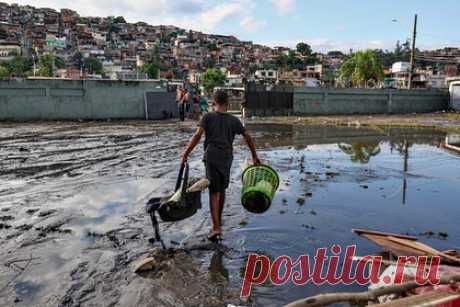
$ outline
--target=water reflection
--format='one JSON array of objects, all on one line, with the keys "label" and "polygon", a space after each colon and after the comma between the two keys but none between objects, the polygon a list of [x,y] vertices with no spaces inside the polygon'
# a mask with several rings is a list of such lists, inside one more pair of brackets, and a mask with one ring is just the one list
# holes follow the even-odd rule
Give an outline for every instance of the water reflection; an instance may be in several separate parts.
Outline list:
[{"label": "water reflection", "polygon": [[224,251],[220,250],[216,250],[218,251],[215,251],[211,258],[209,268],[209,274],[211,282],[216,283],[228,282],[229,280],[229,273],[228,269],[224,266],[223,259],[224,255]]},{"label": "water reflection", "polygon": [[[262,154],[279,172],[282,184],[269,211],[262,215],[250,217],[244,233],[248,233],[245,248],[249,250],[263,250],[275,255],[289,255],[295,259],[304,252],[312,256],[317,248],[326,247],[336,244],[343,246],[357,243],[359,255],[369,255],[379,251],[374,245],[356,239],[349,230],[357,227],[397,233],[449,233],[448,239],[424,238],[425,242],[441,250],[460,247],[457,217],[460,213],[457,194],[459,178],[460,160],[453,150],[446,150],[443,144],[450,145],[460,139],[436,130],[395,128],[381,129],[342,127],[294,126],[290,129],[280,129],[275,138],[263,133],[263,125],[257,130],[266,148]],[[330,291],[361,291],[360,286],[313,286],[297,287],[289,283],[281,287],[255,287],[253,298],[256,306],[269,305],[281,305],[302,297]],[[303,210],[299,210],[297,199],[303,199]],[[264,229],[259,233],[249,232],[249,229]],[[245,266],[243,262],[240,272],[242,279]]]},{"label": "water reflection", "polygon": [[368,164],[371,158],[378,155],[381,151],[379,143],[352,143],[354,144],[339,143],[338,146],[342,151],[350,156],[352,162],[358,162],[364,164]]},{"label": "water reflection", "polygon": [[443,147],[457,154],[460,154],[460,134],[455,134],[451,133],[446,136],[445,141],[443,145]]}]

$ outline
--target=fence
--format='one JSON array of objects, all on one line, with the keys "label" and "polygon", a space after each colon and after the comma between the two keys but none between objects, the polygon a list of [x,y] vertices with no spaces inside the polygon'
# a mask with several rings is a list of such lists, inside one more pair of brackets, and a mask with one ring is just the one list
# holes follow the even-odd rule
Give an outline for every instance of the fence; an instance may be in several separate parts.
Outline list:
[{"label": "fence", "polygon": [[275,87],[269,92],[259,87],[248,88],[246,96],[247,100],[247,115],[267,116],[286,115],[324,115],[357,114],[400,113],[425,113],[448,109],[449,98],[446,92],[435,90],[406,90],[378,89],[374,90],[366,89],[309,88],[286,88],[282,89]]}]

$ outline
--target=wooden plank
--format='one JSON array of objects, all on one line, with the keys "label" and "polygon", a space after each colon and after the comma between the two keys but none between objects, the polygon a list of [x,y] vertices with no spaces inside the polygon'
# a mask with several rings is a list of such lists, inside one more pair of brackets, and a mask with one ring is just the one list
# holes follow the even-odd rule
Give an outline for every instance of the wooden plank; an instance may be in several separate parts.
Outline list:
[{"label": "wooden plank", "polygon": [[456,293],[443,292],[435,291],[425,293],[411,296],[395,300],[386,303],[375,305],[382,307],[396,307],[405,306],[409,307],[414,306],[436,306],[440,304],[444,304],[450,302],[460,300],[460,294]]},{"label": "wooden plank", "polygon": [[396,242],[409,247],[426,253],[427,255],[432,256],[440,256],[446,260],[459,264],[460,264],[460,260],[456,257],[445,254],[421,242],[417,242],[405,240],[393,237],[389,237],[389,240]]},{"label": "wooden plank", "polygon": [[396,242],[393,242],[386,237],[366,234],[367,235],[362,235],[366,238],[375,243],[384,249],[391,252],[396,256],[409,256],[413,255],[416,256],[420,256],[425,255],[425,253],[400,244]]},{"label": "wooden plank", "polygon": [[392,236],[397,238],[401,238],[410,240],[417,241],[417,238],[412,236],[397,234],[392,233],[388,233],[376,231],[361,229],[352,229],[352,233],[353,232],[359,235],[369,234],[374,235],[383,236],[387,237],[388,236]]},{"label": "wooden plank", "polygon": [[442,253],[441,252],[427,245],[417,241],[414,241],[406,240],[390,236],[389,235],[388,240],[406,246],[412,249],[418,250],[427,255],[439,255]]},{"label": "wooden plank", "polygon": [[420,256],[424,255],[429,256],[440,256],[444,262],[460,265],[460,257],[447,254],[437,250],[428,245],[418,241],[416,237],[382,232],[359,229],[352,229],[353,232],[368,239],[388,251],[392,252],[396,256]]}]

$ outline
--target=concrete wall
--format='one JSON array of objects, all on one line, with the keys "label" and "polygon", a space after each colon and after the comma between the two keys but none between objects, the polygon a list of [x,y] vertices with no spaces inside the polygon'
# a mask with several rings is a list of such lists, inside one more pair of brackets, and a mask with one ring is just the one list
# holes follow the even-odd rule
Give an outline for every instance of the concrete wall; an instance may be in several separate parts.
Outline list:
[{"label": "concrete wall", "polygon": [[98,80],[12,80],[8,81],[0,81],[0,120],[12,120],[16,121],[31,120],[89,119],[145,119],[145,111],[144,96],[145,92],[166,92],[165,88],[161,87],[158,82],[150,81],[120,81]]},{"label": "concrete wall", "polygon": [[[383,89],[348,89],[326,88],[293,88],[291,108],[286,108],[288,103],[272,101],[265,96],[274,96],[278,93],[268,91],[260,92],[256,90],[247,94],[248,104],[247,112],[248,116],[304,115],[325,115],[358,114],[413,113],[425,113],[448,109],[449,100],[448,93],[436,90],[405,90]],[[264,104],[260,102],[258,96],[263,97]]]},{"label": "concrete wall", "polygon": [[294,90],[293,113],[301,115],[319,115],[342,114],[362,114],[395,113],[423,113],[444,110],[448,108],[448,97],[447,93],[439,91],[415,90],[392,90],[388,89],[382,90],[354,89],[347,89],[303,88]]}]

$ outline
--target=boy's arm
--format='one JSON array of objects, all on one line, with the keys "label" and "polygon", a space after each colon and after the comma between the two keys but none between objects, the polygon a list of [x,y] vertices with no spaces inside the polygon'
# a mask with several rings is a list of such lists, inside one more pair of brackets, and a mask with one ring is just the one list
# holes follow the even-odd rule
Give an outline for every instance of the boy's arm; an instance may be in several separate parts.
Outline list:
[{"label": "boy's arm", "polygon": [[254,164],[257,165],[261,164],[261,163],[257,155],[255,143],[250,135],[246,130],[243,134],[244,139],[245,139],[248,146],[251,152],[252,157],[253,161]]},{"label": "boy's arm", "polygon": [[204,132],[204,129],[201,127],[200,126],[192,137],[190,141],[182,155],[182,163],[188,162],[187,161],[189,155],[193,150],[199,142]]}]

